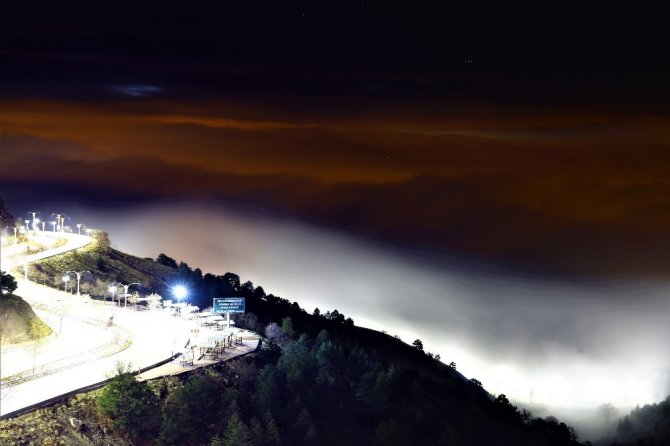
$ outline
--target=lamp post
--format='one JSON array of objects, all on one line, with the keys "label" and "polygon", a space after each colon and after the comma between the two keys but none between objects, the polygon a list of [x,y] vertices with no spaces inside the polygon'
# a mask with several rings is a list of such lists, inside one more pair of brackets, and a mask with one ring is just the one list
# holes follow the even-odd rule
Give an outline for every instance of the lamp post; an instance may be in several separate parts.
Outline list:
[{"label": "lamp post", "polygon": [[80,282],[81,276],[83,273],[87,273],[91,274],[90,271],[87,270],[85,271],[78,272],[74,271],[66,271],[66,273],[70,273],[71,272],[75,274],[77,278],[77,296],[80,296]]},{"label": "lamp post", "polygon": [[115,285],[111,285],[108,287],[108,291],[111,293],[112,297],[112,303],[114,303],[115,293],[116,295],[117,286]]},{"label": "lamp post", "polygon": [[127,303],[128,291],[129,287],[133,285],[141,285],[138,283],[133,283],[126,285],[122,285],[124,288],[124,309],[127,305]]},{"label": "lamp post", "polygon": [[81,235],[81,229],[82,225],[83,224],[79,223],[76,225],[78,229],[78,235]]},{"label": "lamp post", "polygon": [[62,278],[63,282],[64,282],[65,291],[67,294],[67,285],[70,279],[69,275],[64,275]]},{"label": "lamp post", "polygon": [[67,311],[65,300],[63,300],[59,299],[60,303],[59,307],[57,307],[57,316],[59,316],[60,323],[59,326],[59,335],[63,334],[62,333],[62,328],[63,320]]},{"label": "lamp post", "polygon": [[52,232],[56,232],[56,226],[57,222],[55,221],[51,221],[50,223],[52,226]]},{"label": "lamp post", "polygon": [[55,214],[56,216],[56,230],[59,232],[63,232],[64,228],[64,226],[65,214]]},{"label": "lamp post", "polygon": [[179,306],[180,300],[185,299],[188,293],[188,292],[187,288],[183,285],[175,285],[172,290],[173,294],[177,299],[178,309],[178,313],[181,314],[181,307]]},{"label": "lamp post", "polygon": [[45,232],[45,223],[47,223],[43,221],[41,222],[42,228],[42,232]]},{"label": "lamp post", "polygon": [[33,211],[35,212],[30,212],[28,213],[32,214],[32,224],[33,230],[36,230],[37,228],[36,226],[39,221],[40,220],[36,218],[36,214],[40,212],[38,211]]}]

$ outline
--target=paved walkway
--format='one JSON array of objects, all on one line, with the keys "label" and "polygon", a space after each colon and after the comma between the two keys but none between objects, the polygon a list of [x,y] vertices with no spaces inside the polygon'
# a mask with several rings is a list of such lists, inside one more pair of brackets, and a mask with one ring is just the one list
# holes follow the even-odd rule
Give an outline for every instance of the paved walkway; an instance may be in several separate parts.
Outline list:
[{"label": "paved walkway", "polygon": [[241,345],[236,345],[227,349],[215,359],[198,359],[196,351],[196,357],[191,365],[180,365],[182,358],[178,358],[175,360],[137,375],[136,378],[140,381],[148,380],[164,376],[177,375],[203,367],[218,363],[224,362],[231,359],[254,351],[258,346],[259,339],[256,335],[250,332],[244,332],[243,337],[243,341]]},{"label": "paved walkway", "polygon": [[[165,360],[184,347],[189,337],[191,325],[188,321],[174,318],[163,312],[139,312],[129,309],[112,309],[115,313],[115,323],[130,333],[132,344],[126,349],[102,358],[93,357],[72,367],[13,386],[1,389],[0,415],[2,415],[83,387],[103,381],[113,374],[117,363],[129,364],[136,370],[150,366]],[[90,303],[90,311],[95,317],[101,306],[103,312],[111,311],[107,306]],[[83,353],[77,344],[71,344],[70,357]],[[97,332],[102,336],[107,328],[105,324],[101,323]]]}]

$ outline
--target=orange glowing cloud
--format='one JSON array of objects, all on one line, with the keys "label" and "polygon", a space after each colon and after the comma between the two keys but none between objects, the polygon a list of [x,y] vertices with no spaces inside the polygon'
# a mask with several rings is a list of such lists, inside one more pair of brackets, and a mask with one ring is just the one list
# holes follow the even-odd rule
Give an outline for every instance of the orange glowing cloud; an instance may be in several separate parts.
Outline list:
[{"label": "orange glowing cloud", "polygon": [[619,116],[612,112],[559,112],[501,116],[496,109],[479,117],[456,118],[390,113],[384,120],[375,114],[283,113],[277,109],[248,104],[236,111],[235,104],[208,103],[197,106],[161,101],[115,102],[104,104],[16,101],[2,114],[2,179],[17,181],[56,181],[149,196],[209,196],[253,202],[308,219],[361,229],[385,237],[496,258],[507,258],[551,264],[567,270],[598,256],[602,265],[623,245],[639,254],[628,256],[646,269],[657,269],[670,247],[664,230],[670,223],[670,181],[666,178],[670,159],[668,135],[669,119],[664,114]]}]

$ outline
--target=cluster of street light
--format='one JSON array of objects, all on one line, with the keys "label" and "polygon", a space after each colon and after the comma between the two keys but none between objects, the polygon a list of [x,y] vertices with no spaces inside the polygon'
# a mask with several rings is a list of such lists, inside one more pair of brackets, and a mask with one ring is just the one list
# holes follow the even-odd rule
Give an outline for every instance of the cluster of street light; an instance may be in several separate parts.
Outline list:
[{"label": "cluster of street light", "polygon": [[[115,297],[119,287],[123,287],[124,291],[122,295],[124,298],[124,307],[128,306],[127,305],[127,299],[129,295],[129,288],[134,285],[141,285],[140,283],[134,282],[129,284],[124,284],[116,283],[112,284],[108,287],[108,291],[111,295],[111,301],[115,303]],[[188,294],[188,289],[183,285],[176,285],[172,287],[172,294],[177,298],[177,302],[180,303],[180,301],[186,298]],[[77,276],[79,282],[80,275]],[[64,281],[66,276],[63,277]]]},{"label": "cluster of street light", "polygon": [[[49,220],[39,219],[40,211],[32,211],[25,214],[31,218],[18,219],[17,223],[25,223],[25,227],[20,227],[16,226],[12,227],[14,234],[14,244],[18,244],[18,235],[23,234],[28,235],[31,229],[35,235],[39,232],[46,232],[46,225],[48,222],[51,226],[51,233],[61,233],[66,232],[71,233],[72,229],[65,225],[65,220],[70,218],[64,213],[52,213]],[[79,271],[68,270],[63,273],[62,279],[66,293],[68,290],[68,286],[71,279],[70,273],[75,274],[77,281],[77,296],[81,296],[80,288],[82,276],[87,273],[93,275],[89,270]],[[127,307],[127,299],[129,295],[129,288],[134,285],[141,285],[140,283],[135,282],[128,284],[113,283],[107,288],[112,297],[113,303],[119,287],[123,287],[124,307]],[[188,295],[188,290],[186,286],[179,284],[172,287],[171,292],[179,305]],[[77,235],[82,235],[82,228],[86,235],[90,235],[92,230],[82,223],[76,223]],[[27,280],[27,262],[24,266]],[[0,236],[2,236],[2,228],[0,228]]]},{"label": "cluster of street light", "polygon": [[[141,292],[142,283],[136,282],[125,284],[117,282],[107,283],[101,288],[103,304],[85,305],[78,304],[91,303],[88,298],[86,285],[97,279],[100,272],[95,269],[89,271],[73,265],[68,265],[59,270],[58,276],[64,284],[65,292],[71,294],[70,298],[62,298],[62,294],[29,284],[28,273],[28,265],[45,257],[61,253],[84,246],[90,241],[76,235],[91,235],[91,230],[81,223],[76,225],[77,232],[73,234],[65,224],[65,214],[55,214],[54,219],[40,220],[38,212],[31,212],[30,218],[18,220],[13,228],[14,232],[14,240],[10,241],[9,228],[0,227],[0,246],[8,248],[1,259],[12,261],[10,267],[22,262],[26,284],[19,280],[19,293],[24,292],[46,307],[46,311],[54,317],[48,320],[57,324],[59,337],[63,332],[64,319],[67,327],[64,342],[70,342],[70,337],[77,338],[81,324],[73,323],[80,317],[86,318],[92,315],[96,319],[109,317],[107,327],[115,325],[114,316],[118,315],[118,324],[128,324],[129,330],[134,330],[133,337],[144,328],[144,322],[152,324],[160,320],[169,311],[170,316],[189,314],[195,307],[182,303],[188,299],[189,289],[183,284],[175,284],[170,287],[169,293],[178,304],[177,311],[171,301],[164,301],[171,305],[161,305],[161,298],[156,295],[151,295],[144,299],[152,310],[165,307],[165,312],[151,312],[148,318],[121,315],[127,312],[126,308],[129,299],[133,304],[133,299],[129,293],[134,285]],[[172,334],[172,349],[174,354],[178,329],[185,326],[183,321],[176,320],[168,324],[161,324],[165,333]],[[110,308],[105,306],[107,290],[111,294],[113,307],[120,307],[123,296],[123,309]],[[67,358],[82,358],[79,352],[71,353],[68,345]],[[66,245],[47,243],[48,237],[55,241],[65,239]],[[45,248],[36,252],[29,247],[34,242]],[[134,354],[143,361],[146,352],[138,349]],[[35,349],[33,353],[33,375],[35,371]],[[141,349],[148,348],[142,342],[137,342]],[[74,295],[74,281],[76,277],[76,299]],[[108,332],[106,336],[113,336],[116,331]],[[47,222],[51,224],[51,231],[47,231]],[[76,269],[63,271],[67,266]],[[87,299],[81,299],[82,290]],[[117,347],[122,344],[114,340]],[[91,362],[98,357],[91,356]],[[82,277],[85,285],[82,289]]]},{"label": "cluster of street light", "polygon": [[[44,234],[51,233],[53,234],[67,232],[71,234],[72,230],[69,226],[65,226],[65,220],[70,218],[64,213],[53,213],[50,217],[51,231],[47,231],[46,225],[47,221],[38,217],[39,211],[33,211],[25,213],[28,218],[21,218],[17,219],[13,227],[8,226],[3,228],[0,221],[0,258],[3,256],[1,250],[4,238],[5,245],[9,245],[9,234],[5,235],[7,231],[11,228],[14,234],[13,245],[18,245],[19,241],[19,234],[27,238],[31,233],[36,236],[40,233]],[[82,228],[84,228],[85,234],[91,236],[92,230],[82,223],[76,223],[79,236],[82,234]],[[27,280],[27,263],[24,262],[24,275]],[[68,279],[63,281],[67,284]]]},{"label": "cluster of street light", "polygon": [[87,273],[91,274],[91,272],[87,270],[85,271],[66,271],[64,277],[63,275],[63,280],[65,284],[66,292],[67,290],[67,283],[69,282],[70,278],[69,273],[73,273],[76,275],[77,281],[77,295],[80,296],[80,283],[82,274]]},{"label": "cluster of street light", "polygon": [[[135,282],[128,284],[117,283],[115,282],[108,286],[107,290],[111,295],[111,303],[115,305],[117,293],[121,287],[123,290],[122,294],[118,294],[119,298],[118,303],[121,304],[121,297],[123,297],[123,307],[126,308],[128,299],[130,295],[129,290],[132,285],[142,285],[139,283]],[[181,284],[172,286],[171,293],[176,299],[180,314],[181,312],[181,305],[188,295],[188,288]],[[75,274],[77,279],[77,290],[76,295],[81,297],[80,290],[80,285],[81,277],[86,273],[92,275],[91,271],[73,271],[66,271],[62,277],[65,287],[65,292],[68,292],[68,284],[71,279],[70,274],[71,273]]]},{"label": "cluster of street light", "polygon": [[117,291],[119,286],[124,288],[124,307],[128,306],[127,305],[127,298],[129,295],[128,291],[129,291],[130,286],[135,285],[140,285],[140,284],[136,282],[125,285],[123,284],[113,284],[108,287],[108,290],[112,296],[112,302],[116,301],[115,300],[116,291]]},{"label": "cluster of street light", "polygon": [[[32,218],[21,218],[17,220],[18,225],[25,224],[22,228],[17,226],[12,227],[14,234],[14,244],[18,243],[18,235],[23,234],[27,236],[31,230],[35,233],[40,232],[44,233],[49,232],[53,233],[72,232],[72,228],[65,225],[65,220],[70,218],[64,213],[53,213],[48,220],[41,219],[38,215],[41,211],[33,211],[25,213]],[[85,235],[90,235],[93,230],[82,223],[77,223],[76,226],[78,235],[82,235],[82,228]],[[51,231],[47,231],[46,223],[51,224]],[[10,228],[8,226],[5,230]]]}]

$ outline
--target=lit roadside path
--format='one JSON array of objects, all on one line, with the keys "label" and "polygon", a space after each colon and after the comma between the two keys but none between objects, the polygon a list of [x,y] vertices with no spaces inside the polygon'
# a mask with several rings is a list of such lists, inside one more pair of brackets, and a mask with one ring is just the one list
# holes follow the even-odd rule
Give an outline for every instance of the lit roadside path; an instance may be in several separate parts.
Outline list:
[{"label": "lit roadside path", "polygon": [[113,355],[32,380],[21,384],[3,389],[3,397],[0,409],[0,416],[5,414],[86,386],[98,383],[108,378],[119,362],[131,364],[135,370],[156,364],[170,357],[174,352],[183,350],[191,325],[186,321],[173,318],[163,312],[157,312],[153,314],[144,314],[128,309],[119,309],[116,313],[120,325],[131,332],[132,344],[129,348]]},{"label": "lit roadside path", "polygon": [[[18,277],[17,282],[19,286],[16,293],[33,306],[49,310],[57,300],[68,301],[71,306],[68,311],[72,319],[78,318],[93,321],[92,328],[70,338],[81,340],[83,336],[90,337],[98,337],[102,342],[108,335],[106,324],[109,316],[114,315],[114,324],[129,333],[132,344],[127,348],[113,355],[97,359],[92,359],[76,366],[9,387],[0,389],[0,416],[22,408],[101,381],[105,380],[119,362],[132,364],[134,370],[153,365],[171,357],[173,353],[181,351],[188,340],[193,323],[179,318],[175,318],[162,311],[141,311],[109,306],[103,302],[87,299],[40,285]],[[27,256],[31,262],[56,255],[85,246],[92,241],[89,237],[69,234],[64,234],[67,241],[64,245]],[[90,347],[89,342],[74,342],[69,349],[61,350],[71,356],[85,353]],[[3,266],[9,260],[16,265],[21,265],[25,259],[15,252],[14,255],[3,256]],[[31,369],[32,365],[32,358],[22,369]],[[71,322],[65,318],[63,324]]]},{"label": "lit roadside path", "polygon": [[85,360],[86,352],[92,352],[109,350],[108,346],[114,346],[115,340],[115,330],[104,331],[87,321],[83,321],[71,316],[64,317],[62,321],[62,332],[58,333],[61,323],[60,319],[52,314],[33,308],[38,317],[44,321],[51,327],[55,327],[56,331],[36,344],[29,341],[18,344],[3,345],[0,372],[0,378],[4,379],[20,373],[30,373],[33,365],[37,374],[47,370],[63,367],[72,364]]},{"label": "lit roadside path", "polygon": [[[11,273],[13,269],[22,265],[62,254],[66,252],[84,247],[93,242],[93,238],[87,236],[67,233],[54,233],[46,232],[33,238],[33,240],[44,245],[47,249],[26,255],[27,249],[30,247],[25,243],[6,245],[2,247],[1,260],[2,270]],[[22,277],[16,277],[18,283]],[[58,246],[53,246],[59,244],[59,242],[65,242]],[[16,294],[20,296],[18,288]]]},{"label": "lit roadside path", "polygon": [[136,376],[136,379],[140,381],[148,380],[163,376],[176,375],[220,362],[224,362],[239,356],[255,351],[259,345],[259,339],[256,334],[247,330],[239,330],[238,335],[242,337],[242,342],[226,348],[216,359],[212,359],[198,358],[198,354],[196,353],[192,364],[184,365],[170,362],[144,372]]},{"label": "lit roadside path", "polygon": [[[30,303],[38,317],[48,324],[54,333],[42,339],[36,345],[30,341],[19,344],[2,345],[2,360],[0,364],[0,377],[4,378],[22,372],[34,370],[39,373],[41,368],[62,367],[65,359],[75,356],[79,353],[99,349],[112,342],[112,334],[101,330],[92,324],[88,323],[86,315],[77,316],[73,296],[45,287],[36,287],[32,282],[24,280],[20,271],[16,271],[17,286],[16,296],[25,296],[24,300]],[[3,264],[10,267],[36,261],[75,249],[85,247],[93,240],[89,237],[62,233],[45,232],[31,238],[32,246],[41,245],[47,249],[27,255],[28,244],[24,243],[6,246],[3,250]]]}]

